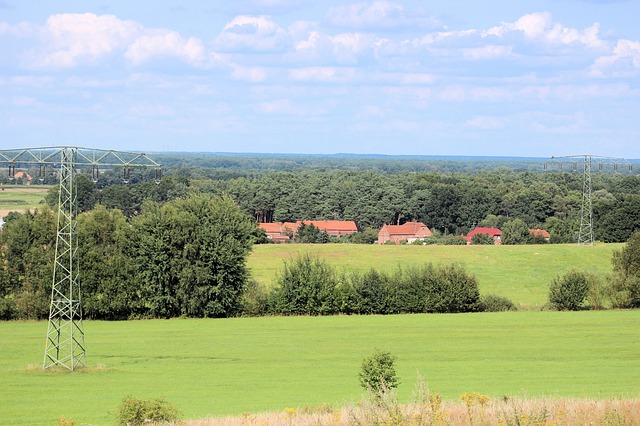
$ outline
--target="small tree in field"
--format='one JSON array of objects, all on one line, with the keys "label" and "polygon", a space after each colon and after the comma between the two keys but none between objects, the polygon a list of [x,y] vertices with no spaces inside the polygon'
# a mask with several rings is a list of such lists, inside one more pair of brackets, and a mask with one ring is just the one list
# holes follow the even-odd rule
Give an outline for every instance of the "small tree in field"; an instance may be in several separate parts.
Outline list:
[{"label": "small tree in field", "polygon": [[375,395],[380,395],[388,390],[397,388],[400,383],[395,370],[395,361],[397,358],[389,352],[376,348],[373,354],[363,359],[362,366],[359,376],[361,386],[366,390],[370,391]]},{"label": "small tree in field", "polygon": [[578,310],[582,308],[589,292],[590,282],[594,279],[591,275],[585,272],[577,271],[571,271],[562,276],[554,278],[549,290],[549,301],[553,307],[559,310]]}]

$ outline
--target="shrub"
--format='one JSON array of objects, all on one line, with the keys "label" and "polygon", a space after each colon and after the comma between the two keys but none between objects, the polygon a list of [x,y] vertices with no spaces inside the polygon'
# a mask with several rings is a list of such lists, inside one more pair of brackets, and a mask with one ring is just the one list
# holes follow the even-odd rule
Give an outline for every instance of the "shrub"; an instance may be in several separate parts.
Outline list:
[{"label": "shrub", "polygon": [[467,241],[464,237],[460,236],[452,235],[448,235],[439,239],[439,244],[446,245],[466,245]]},{"label": "shrub", "polygon": [[116,412],[116,423],[119,425],[136,426],[151,423],[162,423],[177,422],[180,418],[180,413],[174,405],[163,399],[143,400],[138,399],[128,396],[123,399]]},{"label": "shrub", "polygon": [[555,277],[549,289],[549,301],[554,308],[558,310],[578,310],[582,308],[589,292],[590,280],[592,279],[588,273],[574,270],[569,272],[562,276]]},{"label": "shrub", "polygon": [[472,244],[477,245],[492,245],[496,244],[494,239],[491,235],[484,233],[478,233],[473,235],[471,240]]},{"label": "shrub", "polygon": [[318,256],[307,253],[303,253],[289,263],[285,262],[283,272],[276,277],[277,288],[271,293],[270,304],[272,312],[281,314],[298,315],[323,315],[335,313],[335,290],[337,282],[334,269]]},{"label": "shrub", "polygon": [[362,275],[355,273],[351,276],[351,281],[354,292],[354,309],[357,314],[384,314],[389,313],[389,277],[384,273],[379,272],[373,268]]},{"label": "shrub", "polygon": [[516,305],[509,299],[505,297],[499,296],[492,294],[480,297],[479,310],[486,312],[514,311],[518,310]]},{"label": "shrub", "polygon": [[242,315],[247,316],[261,316],[267,313],[268,309],[268,303],[269,293],[265,286],[253,280],[249,280],[244,290],[241,300],[241,305]]},{"label": "shrub", "polygon": [[466,312],[473,312],[479,310],[479,293],[477,279],[472,275],[468,274],[462,265],[454,264],[437,267],[433,269],[433,273],[428,277],[425,306],[425,312],[447,313]]},{"label": "shrub", "polygon": [[363,358],[362,363],[361,370],[359,374],[359,380],[362,387],[366,390],[370,391],[375,395],[380,395],[388,390],[397,388],[400,383],[395,370],[395,362],[397,357],[386,351],[376,348],[371,356]]}]

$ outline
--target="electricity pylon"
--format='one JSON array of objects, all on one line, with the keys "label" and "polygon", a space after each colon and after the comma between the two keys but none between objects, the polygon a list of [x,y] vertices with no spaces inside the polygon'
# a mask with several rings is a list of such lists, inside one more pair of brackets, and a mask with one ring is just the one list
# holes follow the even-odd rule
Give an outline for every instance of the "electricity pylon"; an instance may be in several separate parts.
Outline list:
[{"label": "electricity pylon", "polygon": [[6,150],[0,150],[0,163],[8,163],[10,179],[15,175],[16,166],[37,165],[40,170],[40,180],[44,178],[46,166],[58,167],[60,180],[54,267],[50,309],[43,367],[47,368],[57,365],[73,371],[78,367],[86,366],[83,320],[83,313],[79,275],[77,212],[78,201],[77,196],[76,173],[78,167],[91,167],[92,179],[97,182],[100,167],[123,167],[124,173],[123,180],[128,183],[131,167],[156,167],[156,181],[160,178],[160,164],[149,158],[143,153],[137,153],[66,146],[65,147],[33,148]]},{"label": "electricity pylon", "polygon": [[632,171],[632,166],[628,164],[622,159],[617,159],[591,155],[574,155],[570,156],[551,156],[552,160],[557,160],[545,164],[543,169],[547,170],[549,163],[556,165],[559,170],[563,170],[563,165],[567,165],[572,171],[578,171],[578,161],[571,161],[577,159],[582,159],[583,181],[580,227],[577,237],[577,245],[588,244],[593,245],[595,241],[593,226],[592,187],[592,180],[591,176],[593,159],[596,158],[598,162],[598,169],[603,170],[604,166],[609,164],[613,165],[613,170],[618,171],[619,165],[624,164],[628,165],[628,170]]}]

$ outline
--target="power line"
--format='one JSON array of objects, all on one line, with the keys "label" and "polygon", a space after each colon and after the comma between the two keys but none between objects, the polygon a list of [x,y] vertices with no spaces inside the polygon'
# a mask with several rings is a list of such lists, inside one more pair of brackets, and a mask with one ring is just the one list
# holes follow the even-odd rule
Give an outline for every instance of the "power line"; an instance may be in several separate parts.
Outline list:
[{"label": "power line", "polygon": [[160,165],[145,154],[120,151],[66,146],[62,147],[30,148],[8,150],[0,150],[0,163],[8,164],[10,177],[15,174],[16,165],[39,165],[40,178],[43,179],[46,166],[58,166],[60,179],[55,254],[51,299],[43,365],[44,369],[57,365],[72,370],[86,366],[86,355],[84,337],[83,312],[79,274],[77,211],[78,206],[76,176],[78,167],[91,167],[93,180],[97,180],[99,166],[122,166],[124,171],[123,180],[128,183],[130,167],[156,167],[156,181],[160,179]]}]

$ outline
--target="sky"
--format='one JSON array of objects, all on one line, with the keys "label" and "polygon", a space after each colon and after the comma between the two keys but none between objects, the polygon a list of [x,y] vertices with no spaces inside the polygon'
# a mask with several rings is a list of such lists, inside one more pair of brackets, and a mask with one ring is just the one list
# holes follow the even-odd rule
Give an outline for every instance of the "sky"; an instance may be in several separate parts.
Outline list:
[{"label": "sky", "polygon": [[150,152],[183,151],[319,154],[351,153],[364,154],[546,157],[568,155],[594,155],[633,159],[640,158],[640,2],[636,0],[455,0],[450,2],[421,0],[321,1],[312,0],[154,1],[110,0],[0,0],[0,149],[52,146],[68,146]]}]

